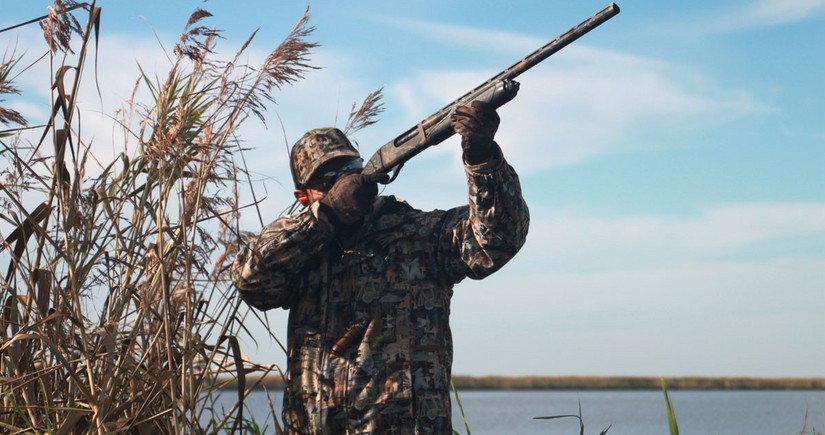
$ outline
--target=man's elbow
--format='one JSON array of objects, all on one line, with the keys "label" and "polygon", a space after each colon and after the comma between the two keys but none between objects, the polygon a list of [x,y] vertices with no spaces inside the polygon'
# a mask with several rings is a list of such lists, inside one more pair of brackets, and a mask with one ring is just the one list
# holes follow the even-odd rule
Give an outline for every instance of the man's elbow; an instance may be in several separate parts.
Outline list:
[{"label": "man's elbow", "polygon": [[511,243],[498,246],[494,249],[490,249],[480,252],[470,263],[470,272],[468,275],[469,279],[479,280],[487,277],[501,269],[519,252],[524,243],[524,239],[522,238]]},{"label": "man's elbow", "polygon": [[247,304],[256,309],[263,311],[269,310],[275,308],[286,308],[289,304],[289,298],[287,292],[280,291],[276,291],[272,289],[245,289],[236,285],[236,288],[241,299]]}]

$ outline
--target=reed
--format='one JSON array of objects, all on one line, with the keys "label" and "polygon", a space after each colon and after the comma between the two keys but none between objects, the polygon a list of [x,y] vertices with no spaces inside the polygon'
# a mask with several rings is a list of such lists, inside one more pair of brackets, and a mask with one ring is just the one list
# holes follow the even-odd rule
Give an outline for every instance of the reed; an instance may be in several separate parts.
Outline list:
[{"label": "reed", "polygon": [[[250,116],[261,118],[275,91],[302,78],[310,68],[308,54],[317,44],[306,41],[312,32],[308,9],[289,35],[257,67],[237,63],[255,37],[254,32],[230,61],[215,59],[214,48],[220,32],[201,24],[212,15],[201,8],[192,14],[171,54],[170,69],[163,75],[140,70],[133,97],[113,116],[123,133],[122,153],[111,162],[99,162],[83,134],[76,100],[101,26],[101,9],[94,3],[57,0],[40,22],[45,38],[44,60],[51,63],[51,115],[37,127],[24,128],[27,120],[13,110],[0,108],[0,122],[11,128],[0,132],[0,218],[3,222],[2,293],[0,316],[0,428],[3,432],[179,434],[267,430],[244,413],[243,399],[255,385],[245,383],[245,374],[278,372],[276,367],[253,364],[242,356],[238,339],[249,311],[242,307],[224,273],[238,244],[238,180],[245,171],[238,164],[240,127]],[[12,82],[20,58],[13,55],[0,61],[0,95],[22,92]],[[238,398],[233,408],[222,412],[213,408],[214,396],[227,379],[235,381]],[[150,101],[138,101],[141,88],[148,90]]]},{"label": "reed", "polygon": [[661,381],[661,385],[664,397],[665,409],[666,414],[667,418],[669,431],[670,435],[679,435],[678,422],[676,416],[675,410],[668,394],[667,385],[666,381],[663,378]]}]

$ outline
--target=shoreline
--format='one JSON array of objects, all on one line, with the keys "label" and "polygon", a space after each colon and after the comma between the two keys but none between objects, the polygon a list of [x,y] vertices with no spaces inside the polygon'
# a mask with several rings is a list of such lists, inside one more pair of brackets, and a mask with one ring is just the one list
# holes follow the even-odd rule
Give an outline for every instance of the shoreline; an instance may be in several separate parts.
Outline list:
[{"label": "shoreline", "polygon": [[[769,378],[747,377],[710,377],[694,376],[672,377],[634,376],[476,376],[454,375],[453,380],[456,390],[557,390],[561,391],[582,390],[661,390],[664,379],[668,390],[758,390],[773,391],[792,390],[825,390],[825,378]],[[284,383],[279,374],[271,373],[263,379],[254,373],[246,376],[246,388],[250,388],[274,390],[283,389]],[[222,388],[237,388],[237,381],[228,381]]]},{"label": "shoreline", "polygon": [[499,376],[454,376],[454,383],[457,389],[474,390],[661,390],[663,379],[668,390],[825,390],[825,378],[766,378],[744,377],[702,377],[698,376],[682,377],[622,376],[535,376],[515,377]]}]

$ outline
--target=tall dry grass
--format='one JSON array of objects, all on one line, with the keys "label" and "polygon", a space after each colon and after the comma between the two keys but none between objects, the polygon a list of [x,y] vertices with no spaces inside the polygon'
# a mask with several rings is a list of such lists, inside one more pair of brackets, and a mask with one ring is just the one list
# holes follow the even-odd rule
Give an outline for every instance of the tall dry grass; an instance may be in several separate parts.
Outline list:
[{"label": "tall dry grass", "polygon": [[[171,68],[164,74],[139,70],[134,96],[113,116],[123,131],[122,153],[111,162],[99,162],[83,134],[77,102],[82,77],[91,72],[95,42],[101,30],[101,9],[94,4],[57,0],[40,22],[52,74],[52,105],[49,118],[26,130],[23,115],[10,109],[0,109],[0,121],[10,128],[0,132],[0,218],[5,223],[0,263],[3,267],[0,316],[0,431],[14,433],[198,433],[235,432],[258,425],[243,415],[242,399],[249,389],[243,374],[274,370],[242,359],[238,337],[244,330],[245,314],[224,273],[237,243],[237,181],[244,171],[239,167],[239,128],[249,117],[263,118],[266,105],[278,89],[295,81],[311,67],[307,55],[316,44],[306,41],[312,32],[307,11],[284,41],[256,68],[237,63],[255,36],[254,32],[231,61],[215,59],[214,48],[220,34],[202,23],[212,15],[200,8],[193,13],[171,55]],[[225,412],[212,408],[213,397],[224,380],[238,380],[238,404]],[[20,58],[11,53],[0,64],[0,94],[21,93],[13,82]],[[137,101],[140,88],[150,91],[150,101]],[[129,156],[127,144],[136,144],[137,152]]]}]

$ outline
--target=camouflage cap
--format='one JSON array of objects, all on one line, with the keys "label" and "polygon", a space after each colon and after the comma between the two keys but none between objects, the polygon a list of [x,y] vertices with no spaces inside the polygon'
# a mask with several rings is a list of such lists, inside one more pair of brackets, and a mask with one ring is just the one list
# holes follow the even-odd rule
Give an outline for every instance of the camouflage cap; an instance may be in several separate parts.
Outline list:
[{"label": "camouflage cap", "polygon": [[353,146],[341,130],[334,128],[321,128],[310,130],[293,146],[290,156],[290,167],[296,188],[304,189],[306,184],[321,165],[334,159],[342,157],[360,158],[360,154]]}]

